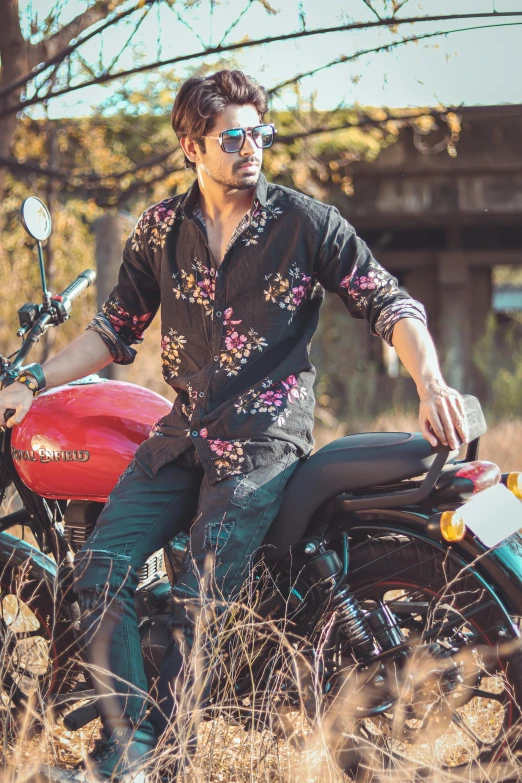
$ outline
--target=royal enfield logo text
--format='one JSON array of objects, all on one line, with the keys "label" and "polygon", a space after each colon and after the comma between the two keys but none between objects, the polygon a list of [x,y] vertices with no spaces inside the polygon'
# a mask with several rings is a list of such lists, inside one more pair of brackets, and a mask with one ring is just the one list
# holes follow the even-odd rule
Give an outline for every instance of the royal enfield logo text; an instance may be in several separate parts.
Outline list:
[{"label": "royal enfield logo text", "polygon": [[87,462],[90,457],[90,452],[83,450],[71,450],[57,451],[45,449],[41,449],[37,451],[31,450],[22,450],[12,449],[12,456],[15,461],[38,461],[42,463],[75,461],[78,462]]}]

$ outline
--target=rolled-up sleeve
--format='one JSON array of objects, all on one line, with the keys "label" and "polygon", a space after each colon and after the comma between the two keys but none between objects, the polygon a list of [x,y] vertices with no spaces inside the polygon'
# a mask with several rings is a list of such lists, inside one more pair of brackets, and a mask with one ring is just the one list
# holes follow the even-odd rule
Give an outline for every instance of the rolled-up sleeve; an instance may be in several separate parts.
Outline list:
[{"label": "rolled-up sleeve", "polygon": [[142,342],[145,330],[151,323],[160,305],[160,289],[146,245],[146,237],[148,224],[147,213],[143,214],[126,243],[119,272],[117,285],[113,288],[101,310],[86,327],[99,333],[108,348],[115,364],[131,364],[137,353],[131,346]]},{"label": "rolled-up sleeve", "polygon": [[397,280],[376,261],[368,247],[356,234],[354,230],[333,206],[328,212],[328,218],[316,264],[315,276],[326,290],[339,296],[353,317],[366,319],[373,334],[381,337],[391,345],[394,324],[402,318],[411,317],[426,322],[424,307],[399,288]]}]

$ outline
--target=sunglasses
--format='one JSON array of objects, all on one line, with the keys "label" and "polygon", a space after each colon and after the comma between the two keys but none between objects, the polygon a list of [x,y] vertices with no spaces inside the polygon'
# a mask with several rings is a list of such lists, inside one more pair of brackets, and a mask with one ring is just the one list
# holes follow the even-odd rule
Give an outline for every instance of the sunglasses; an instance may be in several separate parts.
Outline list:
[{"label": "sunglasses", "polygon": [[274,141],[275,129],[272,124],[264,124],[248,129],[240,128],[228,129],[221,132],[218,136],[214,135],[207,135],[202,138],[208,138],[217,139],[223,151],[227,153],[237,153],[241,151],[246,140],[247,134],[251,136],[254,143],[258,148],[263,149],[271,147]]}]

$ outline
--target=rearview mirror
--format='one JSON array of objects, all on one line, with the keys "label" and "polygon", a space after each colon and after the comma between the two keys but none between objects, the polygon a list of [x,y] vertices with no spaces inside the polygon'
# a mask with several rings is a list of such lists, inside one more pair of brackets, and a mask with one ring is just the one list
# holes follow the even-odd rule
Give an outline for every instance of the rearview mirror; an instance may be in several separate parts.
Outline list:
[{"label": "rearview mirror", "polygon": [[34,196],[30,196],[23,201],[21,208],[21,217],[22,223],[25,229],[32,237],[38,241],[44,241],[49,237],[51,230],[51,216],[45,204],[38,198]]}]

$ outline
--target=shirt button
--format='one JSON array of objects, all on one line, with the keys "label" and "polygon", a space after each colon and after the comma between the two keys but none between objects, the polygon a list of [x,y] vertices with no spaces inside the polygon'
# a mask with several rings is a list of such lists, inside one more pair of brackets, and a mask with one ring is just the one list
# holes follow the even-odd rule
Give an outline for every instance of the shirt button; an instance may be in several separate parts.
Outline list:
[{"label": "shirt button", "polygon": [[198,431],[192,431],[192,435],[193,437],[197,437],[198,435]]},{"label": "shirt button", "polygon": [[219,360],[219,356],[214,356],[214,361],[218,361]]},{"label": "shirt button", "polygon": [[200,392],[199,395],[200,398],[202,398],[206,395],[205,394],[204,392]]},{"label": "shirt button", "polygon": [[217,311],[216,314],[216,315],[219,319],[220,317],[221,319],[222,313],[221,311]]}]

